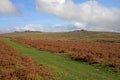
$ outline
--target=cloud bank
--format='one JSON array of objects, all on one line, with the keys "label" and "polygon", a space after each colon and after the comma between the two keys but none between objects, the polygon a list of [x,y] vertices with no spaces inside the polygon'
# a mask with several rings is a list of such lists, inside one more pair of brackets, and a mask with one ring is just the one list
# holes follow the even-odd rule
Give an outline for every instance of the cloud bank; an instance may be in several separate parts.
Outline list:
[{"label": "cloud bank", "polygon": [[109,8],[105,7],[97,2],[96,0],[92,0],[84,2],[79,4],[76,4],[72,1],[74,0],[35,0],[36,8],[37,10],[41,12],[41,11],[49,13],[57,16],[66,20],[74,20],[88,24],[86,26],[86,28],[89,30],[108,31],[120,31],[120,9],[114,8]]},{"label": "cloud bank", "polygon": [[14,30],[17,31],[21,32],[22,31],[29,31],[27,30],[31,31],[35,31],[48,32],[64,32],[78,30],[85,29],[85,27],[86,25],[82,23],[76,22],[75,23],[67,25],[63,25],[57,24],[50,26],[46,26],[39,24],[29,24],[25,26],[20,27],[18,26],[19,27],[14,27]]},{"label": "cloud bank", "polygon": [[0,0],[0,14],[4,15],[7,14],[16,14],[17,13],[17,9],[16,8],[10,0]]},{"label": "cloud bank", "polygon": [[15,32],[14,31],[12,28],[8,27],[9,28],[0,28],[0,34],[5,33]]}]

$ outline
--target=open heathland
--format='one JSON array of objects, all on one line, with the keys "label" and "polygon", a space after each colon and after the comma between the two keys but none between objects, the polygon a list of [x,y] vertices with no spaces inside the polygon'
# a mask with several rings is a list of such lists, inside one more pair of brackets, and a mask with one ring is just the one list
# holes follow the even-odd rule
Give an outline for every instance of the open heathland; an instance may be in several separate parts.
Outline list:
[{"label": "open heathland", "polygon": [[[74,31],[72,32],[46,32],[18,32],[5,34],[1,34],[0,36],[5,42],[11,46],[16,50],[22,54],[26,55],[26,57],[31,57],[35,60],[37,64],[42,64],[42,69],[43,67],[44,71],[48,71],[49,75],[48,77],[46,78],[51,77],[52,80],[120,80],[120,54],[120,33],[106,32],[101,32],[81,31]],[[42,75],[43,79],[47,80]],[[50,76],[51,74],[49,73],[52,73],[52,77]],[[37,79],[39,80],[40,79],[41,80],[41,77]],[[47,67],[47,68],[45,67],[46,65]],[[49,67],[50,71],[48,69]]]},{"label": "open heathland", "polygon": [[41,51],[35,48],[29,47],[15,42],[11,41],[8,39],[4,39],[5,42],[14,48],[18,51],[19,51],[27,56],[31,56],[32,58],[38,62],[42,63],[43,65],[47,65],[49,67],[53,74],[53,80],[120,80],[120,72],[115,72],[111,69],[108,67],[104,65],[100,66],[101,65],[89,65],[88,63],[79,61],[76,61],[72,59],[66,55],[62,54],[53,53],[46,51]]},{"label": "open heathland", "polygon": [[97,64],[95,63],[105,64],[109,66],[114,67],[118,72],[120,69],[120,44],[106,43],[89,42],[87,42],[81,41],[83,42],[77,41],[59,41],[61,40],[55,41],[42,40],[26,39],[15,39],[17,40],[13,40],[22,44],[23,44],[33,47],[34,47],[40,50],[47,50],[52,52],[61,53],[65,53],[69,55],[71,57],[76,60],[81,60],[89,62],[91,64]]},{"label": "open heathland", "polygon": [[45,39],[52,40],[73,40],[82,41],[80,40],[84,41],[88,41],[99,42],[103,42],[116,43],[120,43],[120,33],[108,32],[99,32],[85,31],[76,31],[72,32],[19,32],[4,34],[0,35],[2,37],[16,38],[21,39],[21,38],[24,39],[32,38],[36,39],[40,39],[45,40]]},{"label": "open heathland", "polygon": [[1,41],[0,42],[0,80],[35,80],[46,79],[51,78],[51,73],[49,69],[45,69],[42,64],[38,63],[30,57],[24,55],[19,53],[14,49],[6,44],[5,42]]}]

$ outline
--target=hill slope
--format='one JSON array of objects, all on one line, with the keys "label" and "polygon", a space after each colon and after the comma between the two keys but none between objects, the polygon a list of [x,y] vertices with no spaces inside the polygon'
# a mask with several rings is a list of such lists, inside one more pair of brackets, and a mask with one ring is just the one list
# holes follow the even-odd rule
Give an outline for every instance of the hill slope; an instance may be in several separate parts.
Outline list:
[{"label": "hill slope", "polygon": [[84,31],[76,31],[72,32],[20,32],[5,34],[0,35],[1,37],[5,37],[18,38],[32,38],[36,39],[34,38],[39,39],[45,39],[60,40],[81,40],[90,41],[105,42],[111,42],[120,43],[120,33],[106,32],[98,32]]},{"label": "hill slope", "polygon": [[75,61],[64,55],[58,54],[51,54],[50,52],[44,51],[39,51],[38,49],[27,47],[17,43],[11,41],[7,39],[4,39],[6,43],[7,43],[11,46],[15,48],[17,50],[23,53],[28,56],[30,56],[36,60],[37,61],[45,65],[47,64],[49,68],[53,71],[54,76],[54,80],[119,80],[120,78],[119,72],[114,72],[110,70],[103,66],[100,67],[87,64],[88,63],[79,62]]}]

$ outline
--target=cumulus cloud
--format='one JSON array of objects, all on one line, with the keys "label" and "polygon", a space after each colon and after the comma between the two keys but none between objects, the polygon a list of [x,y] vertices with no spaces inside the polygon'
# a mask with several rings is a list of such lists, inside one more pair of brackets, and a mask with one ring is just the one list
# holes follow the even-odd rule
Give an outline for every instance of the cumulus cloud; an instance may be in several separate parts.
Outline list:
[{"label": "cumulus cloud", "polygon": [[82,23],[76,22],[72,24],[64,25],[57,24],[50,26],[46,26],[39,24],[27,24],[29,25],[19,27],[18,25],[18,27],[14,27],[14,31],[29,31],[27,30],[31,31],[35,31],[48,32],[64,32],[78,30],[85,29],[85,27],[86,25]]},{"label": "cumulus cloud", "polygon": [[13,29],[9,28],[10,27],[6,28],[1,28],[0,26],[0,34],[5,33],[13,32]]},{"label": "cumulus cloud", "polygon": [[3,29],[0,29],[0,34],[5,32],[4,31]]},{"label": "cumulus cloud", "polygon": [[16,8],[15,7],[11,1],[9,0],[0,0],[0,14],[16,14],[17,12]]},{"label": "cumulus cloud", "polygon": [[102,5],[95,0],[92,0],[77,4],[74,3],[73,0],[35,0],[36,8],[39,11],[47,12],[67,20],[74,20],[85,23],[87,24],[86,28],[89,30],[94,30],[111,31],[120,31],[120,9],[116,8],[108,8]]},{"label": "cumulus cloud", "polygon": [[29,24],[27,25],[26,25],[22,27],[14,27],[14,30],[17,31],[24,31],[28,30],[33,31],[44,31],[44,26],[43,26],[39,24]]}]

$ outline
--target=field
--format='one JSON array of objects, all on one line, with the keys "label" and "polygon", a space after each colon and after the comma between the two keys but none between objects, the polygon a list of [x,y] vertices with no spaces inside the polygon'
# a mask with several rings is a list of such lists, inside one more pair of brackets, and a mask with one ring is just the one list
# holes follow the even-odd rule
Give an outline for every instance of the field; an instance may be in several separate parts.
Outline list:
[{"label": "field", "polygon": [[[23,33],[16,32],[18,33],[4,34],[0,35],[1,39],[6,43],[12,47],[15,49],[13,50],[19,51],[16,53],[20,53],[26,56],[26,57],[30,57],[36,64],[42,64],[42,67],[41,65],[44,75],[43,73],[42,79],[44,80],[48,79],[49,80],[94,80],[120,80],[120,33],[102,32],[79,31],[73,31],[75,32],[53,33],[31,32],[21,32]],[[41,80],[41,79],[37,77],[36,80]]]},{"label": "field", "polygon": [[19,32],[11,33],[0,35],[2,37],[17,38],[22,39],[20,38],[26,39],[24,38],[29,39],[27,38],[31,39],[29,38],[39,39],[46,40],[44,39],[53,40],[76,40],[81,41],[79,40],[86,41],[101,42],[109,42],[116,43],[120,43],[120,33],[106,32],[99,32],[85,31],[75,31],[73,32],[44,32],[46,33],[42,32],[21,32],[23,33]]},{"label": "field", "polygon": [[71,57],[76,60],[80,60],[89,62],[91,64],[98,64],[96,63],[102,64],[106,64],[106,65],[114,67],[117,70],[115,71],[119,71],[120,69],[120,44],[104,43],[88,42],[72,41],[53,41],[43,40],[21,39],[15,39],[17,40],[13,40],[13,41],[29,46],[36,48],[40,50],[44,50],[58,53],[66,53]]},{"label": "field", "polygon": [[35,80],[39,78],[40,79],[46,79],[50,78],[51,74],[49,70],[47,72],[47,67],[46,69],[41,65],[43,64],[38,63],[32,59],[32,58],[21,54],[16,51],[11,47],[7,45],[7,44],[2,41],[0,41],[0,80]]}]

